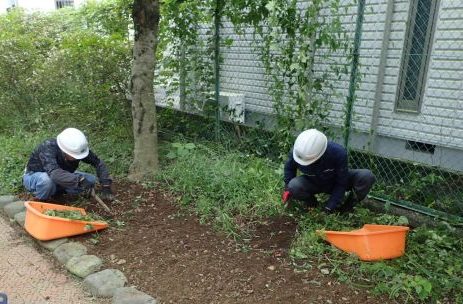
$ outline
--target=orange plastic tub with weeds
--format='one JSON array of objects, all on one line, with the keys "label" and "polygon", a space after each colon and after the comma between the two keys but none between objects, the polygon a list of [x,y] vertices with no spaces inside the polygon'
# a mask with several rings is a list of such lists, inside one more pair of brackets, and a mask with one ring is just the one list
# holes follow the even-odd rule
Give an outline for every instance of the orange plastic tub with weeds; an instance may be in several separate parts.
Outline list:
[{"label": "orange plastic tub with weeds", "polygon": [[24,203],[26,208],[25,227],[26,231],[36,239],[44,241],[82,234],[103,229],[108,227],[108,223],[101,221],[89,221],[77,220],[45,215],[44,212],[48,210],[73,210],[80,211],[81,215],[86,215],[86,211],[80,208],[62,205],[38,202],[28,201]]},{"label": "orange plastic tub with weeds", "polygon": [[368,261],[372,261],[396,258],[402,256],[405,252],[405,247],[406,235],[410,227],[401,226],[383,225],[366,224],[360,229],[347,232],[337,231],[329,231],[317,230],[317,232],[324,237],[326,241],[327,241],[336,247],[346,252],[356,254],[361,260]]}]

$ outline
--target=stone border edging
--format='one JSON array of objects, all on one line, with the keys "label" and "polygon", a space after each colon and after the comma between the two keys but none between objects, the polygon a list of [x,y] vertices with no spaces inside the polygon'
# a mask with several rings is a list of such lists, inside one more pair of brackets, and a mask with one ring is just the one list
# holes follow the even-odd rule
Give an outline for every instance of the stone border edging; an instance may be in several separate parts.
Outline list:
[{"label": "stone border edging", "polygon": [[[47,241],[40,241],[32,238],[41,246],[52,252],[54,257],[71,273],[83,280],[83,285],[93,296],[97,297],[112,298],[112,304],[157,304],[158,302],[155,298],[132,287],[125,287],[128,281],[126,277],[120,270],[114,269],[108,269],[100,270],[103,262],[99,257],[92,255],[87,255],[87,249],[82,243],[70,241],[66,238]],[[19,200],[15,195],[4,195],[0,197],[0,207],[10,220],[17,222],[24,230],[26,215],[24,201]]]}]

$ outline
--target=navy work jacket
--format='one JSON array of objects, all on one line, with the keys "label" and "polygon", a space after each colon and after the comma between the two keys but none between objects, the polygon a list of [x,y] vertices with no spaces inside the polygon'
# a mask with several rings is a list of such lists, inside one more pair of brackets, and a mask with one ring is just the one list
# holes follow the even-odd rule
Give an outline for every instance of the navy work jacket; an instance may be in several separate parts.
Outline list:
[{"label": "navy work jacket", "polygon": [[348,185],[348,169],[347,152],[344,147],[329,140],[327,146],[325,153],[316,162],[306,166],[298,164],[293,158],[293,150],[289,151],[288,159],[285,164],[284,169],[284,176],[285,188],[288,184],[297,174],[297,169],[303,174],[309,176],[311,182],[315,184],[319,189],[318,193],[327,193],[331,194],[329,199],[326,204],[329,209],[334,210],[340,203],[343,198]]}]

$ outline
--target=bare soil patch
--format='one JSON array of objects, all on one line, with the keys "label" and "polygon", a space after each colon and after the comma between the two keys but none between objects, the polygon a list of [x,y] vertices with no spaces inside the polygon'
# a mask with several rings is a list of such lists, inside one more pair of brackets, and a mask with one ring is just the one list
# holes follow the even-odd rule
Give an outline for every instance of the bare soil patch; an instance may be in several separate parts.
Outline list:
[{"label": "bare soil patch", "polygon": [[[115,185],[117,201],[110,206],[116,213],[112,220],[125,223],[121,228],[114,224],[110,228],[96,235],[84,235],[75,238],[84,243],[89,249],[89,253],[102,257],[105,261],[104,267],[119,269],[125,273],[131,285],[157,298],[162,303],[368,303],[391,302],[385,297],[372,296],[367,290],[359,289],[337,282],[335,278],[321,273],[315,264],[311,270],[297,271],[288,257],[289,248],[298,226],[291,217],[282,217],[267,219],[255,227],[251,238],[241,245],[215,231],[210,225],[200,224],[198,218],[183,208],[176,206],[174,197],[159,189],[145,189],[138,185],[120,182]],[[84,207],[101,215],[106,213],[95,203]]]}]

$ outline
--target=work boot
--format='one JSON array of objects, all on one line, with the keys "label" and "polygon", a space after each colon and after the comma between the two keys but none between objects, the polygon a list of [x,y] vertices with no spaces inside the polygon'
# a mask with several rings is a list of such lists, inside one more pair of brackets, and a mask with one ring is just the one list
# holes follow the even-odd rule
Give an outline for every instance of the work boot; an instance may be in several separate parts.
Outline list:
[{"label": "work boot", "polygon": [[357,202],[357,199],[353,191],[350,191],[347,197],[344,202],[338,209],[340,213],[348,213],[352,212],[354,207]]}]

